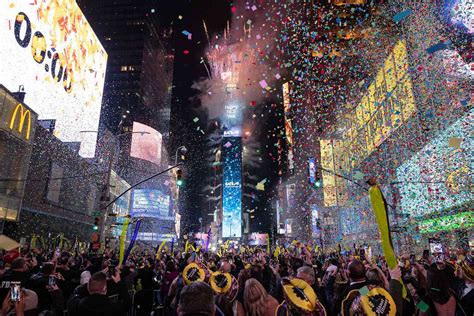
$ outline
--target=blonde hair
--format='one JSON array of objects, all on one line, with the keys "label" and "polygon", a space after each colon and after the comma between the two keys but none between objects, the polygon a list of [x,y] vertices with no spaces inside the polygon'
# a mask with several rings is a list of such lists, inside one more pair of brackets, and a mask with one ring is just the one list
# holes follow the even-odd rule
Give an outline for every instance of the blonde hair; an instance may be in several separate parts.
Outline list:
[{"label": "blonde hair", "polygon": [[246,315],[253,316],[262,316],[265,314],[267,298],[268,298],[268,293],[258,280],[253,278],[249,278],[245,283],[244,294],[244,304]]}]

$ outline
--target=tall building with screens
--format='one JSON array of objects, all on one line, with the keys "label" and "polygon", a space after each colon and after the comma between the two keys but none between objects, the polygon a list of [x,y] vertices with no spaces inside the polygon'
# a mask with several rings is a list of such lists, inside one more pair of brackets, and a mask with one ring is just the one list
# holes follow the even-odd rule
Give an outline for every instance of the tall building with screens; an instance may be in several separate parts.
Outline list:
[{"label": "tall building with screens", "polygon": [[241,216],[242,184],[242,177],[241,173],[242,161],[242,141],[240,137],[228,137],[224,139],[224,143],[222,147],[223,159],[223,208],[222,231],[222,237],[227,238],[231,237],[240,238],[242,233],[241,232],[242,220]]}]

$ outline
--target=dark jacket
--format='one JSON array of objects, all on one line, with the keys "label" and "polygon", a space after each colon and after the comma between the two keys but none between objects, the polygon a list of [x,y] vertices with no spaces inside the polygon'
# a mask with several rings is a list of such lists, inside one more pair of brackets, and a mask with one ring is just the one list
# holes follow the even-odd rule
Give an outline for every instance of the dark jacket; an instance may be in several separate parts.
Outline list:
[{"label": "dark jacket", "polygon": [[[110,303],[113,307],[114,312],[117,315],[123,315],[127,313],[130,306],[130,298],[127,291],[125,284],[121,282],[113,285],[108,281],[108,288],[107,295],[103,296],[109,301],[109,296],[117,294],[119,295],[119,300],[115,303]],[[76,315],[81,316],[86,314],[81,314],[82,308],[80,307],[82,300],[90,296],[87,288],[87,284],[84,284],[77,287],[74,291],[67,304],[67,306],[71,316]]]},{"label": "dark jacket", "polygon": [[64,299],[61,289],[53,292],[48,290],[49,276],[44,274],[40,272],[36,274],[31,277],[30,288],[37,293],[38,297],[38,311],[48,310],[52,310],[59,314],[64,308]]},{"label": "dark jacket", "polygon": [[111,303],[106,295],[92,294],[94,295],[89,295],[83,298],[78,302],[77,306],[77,310],[75,315],[100,316],[110,316],[118,314],[122,312],[120,304]]},{"label": "dark jacket", "polygon": [[8,269],[10,270],[6,270],[4,274],[0,280],[0,302],[3,302],[10,289],[12,280],[14,282],[20,282],[22,288],[26,288],[28,289],[30,288],[29,281],[31,276],[31,272],[25,272],[15,271]]},{"label": "dark jacket", "polygon": [[465,315],[474,315],[474,289],[469,292],[464,296],[462,296],[464,291],[464,284],[462,284],[457,291],[458,303],[456,315],[464,316]]}]

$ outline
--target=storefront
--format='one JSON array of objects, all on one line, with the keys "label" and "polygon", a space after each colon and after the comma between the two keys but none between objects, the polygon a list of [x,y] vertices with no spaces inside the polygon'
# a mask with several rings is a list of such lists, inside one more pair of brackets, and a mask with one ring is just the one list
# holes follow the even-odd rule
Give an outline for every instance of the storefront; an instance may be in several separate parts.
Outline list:
[{"label": "storefront", "polygon": [[19,100],[8,90],[2,85],[0,85],[0,221],[18,221],[20,210],[24,193],[25,181],[27,174],[32,148],[37,118],[37,114]]}]

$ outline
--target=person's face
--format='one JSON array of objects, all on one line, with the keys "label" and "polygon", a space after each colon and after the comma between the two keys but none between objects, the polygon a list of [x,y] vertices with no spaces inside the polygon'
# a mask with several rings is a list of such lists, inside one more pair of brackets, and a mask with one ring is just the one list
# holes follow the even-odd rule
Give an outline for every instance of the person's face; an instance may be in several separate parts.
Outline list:
[{"label": "person's face", "polygon": [[442,253],[436,253],[434,257],[436,264],[436,265],[438,269],[444,269],[446,264],[445,261],[445,255]]},{"label": "person's face", "polygon": [[299,272],[296,277],[303,280],[307,282],[308,284],[313,285],[313,283],[314,283],[309,274],[303,272]]}]

